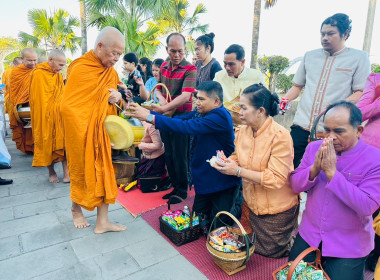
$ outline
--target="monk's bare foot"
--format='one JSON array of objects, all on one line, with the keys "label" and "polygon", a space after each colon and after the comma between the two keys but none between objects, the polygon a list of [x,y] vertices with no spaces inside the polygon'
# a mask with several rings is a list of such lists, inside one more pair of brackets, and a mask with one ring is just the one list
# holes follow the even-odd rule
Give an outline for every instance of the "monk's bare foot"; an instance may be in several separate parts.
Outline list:
[{"label": "monk's bare foot", "polygon": [[64,177],[63,179],[63,183],[70,183],[69,173],[68,172],[67,162],[65,159],[63,162],[62,160],[63,173]]},{"label": "monk's bare foot", "polygon": [[79,212],[77,209],[71,208],[73,218],[74,226],[77,228],[85,228],[90,226],[90,225],[85,218],[80,208]]},{"label": "monk's bare foot", "polygon": [[49,182],[52,183],[58,183],[60,182],[57,176],[57,174],[49,174]]},{"label": "monk's bare foot", "polygon": [[126,230],[126,226],[118,224],[114,224],[110,222],[108,222],[101,224],[97,224],[94,230],[94,233],[99,234],[101,234],[107,232],[118,232]]}]

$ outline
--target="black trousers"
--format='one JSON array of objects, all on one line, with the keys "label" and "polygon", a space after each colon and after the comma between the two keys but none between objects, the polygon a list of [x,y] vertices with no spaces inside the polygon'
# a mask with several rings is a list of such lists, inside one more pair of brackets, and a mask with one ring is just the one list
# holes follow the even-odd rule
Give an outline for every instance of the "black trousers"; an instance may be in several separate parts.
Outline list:
[{"label": "black trousers", "polygon": [[307,131],[296,125],[292,125],[291,127],[291,131],[290,133],[293,140],[294,152],[294,158],[293,162],[294,164],[294,168],[298,167],[304,154],[306,148],[308,144],[308,139],[310,134],[311,133]]},{"label": "black trousers", "polygon": [[171,132],[161,130],[160,132],[161,138],[165,146],[165,159],[167,167],[168,172],[173,186],[177,193],[181,195],[186,195],[188,187],[188,158],[189,136],[187,135]]},{"label": "black trousers", "polygon": [[[365,263],[366,257],[360,258],[344,258],[326,257],[322,257],[322,266],[325,271],[332,280],[364,280],[364,273]],[[310,246],[298,233],[290,253],[289,257],[289,261],[293,261],[297,256]],[[314,252],[303,259],[307,262],[313,262],[316,256]]]},{"label": "black trousers", "polygon": [[[236,197],[240,189],[240,186],[236,186],[228,189],[213,193],[207,194],[196,194],[194,199],[193,210],[203,219],[207,220],[207,227],[208,229],[212,221],[218,212],[223,211],[231,212],[235,205]],[[226,215],[220,216],[221,221],[215,221],[216,228],[223,226],[223,223],[230,225],[233,225],[233,221]]]}]

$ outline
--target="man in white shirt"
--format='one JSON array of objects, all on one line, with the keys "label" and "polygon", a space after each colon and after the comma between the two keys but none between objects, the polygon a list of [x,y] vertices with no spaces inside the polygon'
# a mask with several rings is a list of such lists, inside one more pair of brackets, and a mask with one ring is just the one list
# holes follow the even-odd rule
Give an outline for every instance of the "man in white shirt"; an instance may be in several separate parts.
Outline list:
[{"label": "man in white shirt", "polygon": [[224,102],[229,102],[240,96],[244,89],[251,85],[260,83],[265,84],[264,75],[258,70],[245,67],[245,52],[243,47],[237,44],[233,44],[226,49],[224,55],[224,66],[225,70],[220,71],[215,74],[214,82],[215,81],[219,82],[222,86],[223,90],[223,96]]},{"label": "man in white shirt", "polygon": [[[291,101],[297,98],[303,89],[304,89],[301,99],[298,104],[297,111],[291,129],[291,135],[293,139],[294,151],[294,168],[298,167],[308,143],[311,128],[319,114],[323,112],[328,105],[341,100],[351,101],[355,103],[360,99],[367,78],[370,73],[370,64],[367,52],[345,47],[345,43],[350,35],[351,29],[351,21],[347,15],[339,13],[324,20],[320,28],[322,49],[313,50],[306,53],[298,70],[293,79],[293,86],[286,94],[283,99]],[[322,123],[317,128],[317,132],[323,132]]]}]

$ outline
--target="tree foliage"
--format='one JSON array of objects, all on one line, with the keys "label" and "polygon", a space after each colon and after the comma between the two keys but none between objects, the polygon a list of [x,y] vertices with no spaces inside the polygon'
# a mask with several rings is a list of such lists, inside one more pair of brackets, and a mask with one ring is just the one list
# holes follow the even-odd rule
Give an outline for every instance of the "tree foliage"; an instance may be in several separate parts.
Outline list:
[{"label": "tree foliage", "polygon": [[[20,45],[17,39],[9,37],[0,37],[0,73],[2,73],[4,68],[4,64],[6,57],[10,55],[15,52],[20,51]],[[7,67],[10,64],[6,63],[5,63]]]},{"label": "tree foliage", "polygon": [[157,46],[161,43],[156,39],[160,28],[149,24],[146,28],[145,24],[148,20],[153,18],[155,12],[157,12],[157,5],[165,6],[165,0],[141,0],[137,1],[131,0],[127,1],[113,0],[86,0],[86,4],[88,9],[88,22],[90,26],[96,26],[99,30],[109,25],[116,28],[125,36],[125,52],[133,52],[137,53],[139,57],[144,56],[149,57],[153,57],[157,50]]},{"label": "tree foliage", "polygon": [[155,54],[160,44],[160,39],[169,33],[174,32],[178,32],[187,35],[196,32],[207,32],[208,25],[201,25],[199,22],[199,15],[205,13],[207,8],[202,4],[198,5],[192,13],[188,13],[189,4],[187,0],[85,0],[87,12],[87,21],[90,26],[96,26],[99,30],[106,26],[112,26],[123,32],[125,39],[125,52],[135,52],[140,57],[144,56],[152,58]]},{"label": "tree foliage", "polygon": [[276,87],[279,90],[283,93],[285,94],[293,85],[292,81],[294,76],[294,74],[287,75],[285,74],[279,74],[277,78]]},{"label": "tree foliage", "polygon": [[74,28],[81,26],[77,18],[70,16],[68,12],[62,9],[55,11],[50,15],[48,15],[46,10],[42,9],[34,9],[28,11],[28,19],[33,30],[31,35],[25,32],[19,32],[19,38],[20,44],[24,47],[30,46],[36,48],[40,47],[44,49],[46,54],[50,50],[56,48],[69,51],[73,54],[80,46],[81,38],[75,35]]},{"label": "tree foliage", "polygon": [[269,81],[269,89],[271,92],[275,91],[276,86],[277,82],[277,78],[280,72],[284,70],[285,68],[289,66],[289,59],[285,57],[281,56],[265,56],[257,58],[257,61],[259,68],[267,77]]},{"label": "tree foliage", "polygon": [[374,73],[380,73],[380,65],[378,64],[371,64],[371,72]]},{"label": "tree foliage", "polygon": [[200,24],[199,17],[201,14],[205,14],[207,10],[204,4],[198,4],[192,14],[189,10],[189,1],[185,0],[170,0],[168,7],[162,10],[162,13],[154,17],[155,25],[160,28],[160,34],[167,34],[173,32],[175,32],[187,35],[191,35],[195,33],[203,33],[207,32],[209,25],[207,24]]}]

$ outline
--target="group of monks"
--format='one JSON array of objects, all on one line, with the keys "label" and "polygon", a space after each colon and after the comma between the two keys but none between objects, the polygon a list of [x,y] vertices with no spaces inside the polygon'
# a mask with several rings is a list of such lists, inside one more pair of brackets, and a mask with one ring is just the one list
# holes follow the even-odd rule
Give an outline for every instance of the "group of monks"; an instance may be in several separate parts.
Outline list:
[{"label": "group of monks", "polygon": [[[70,64],[67,71],[66,84],[60,72],[66,64],[65,54],[60,49],[54,49],[49,53],[47,61],[37,64],[37,55],[34,49],[28,48],[22,51],[21,61],[15,60],[12,67],[8,68],[3,76],[5,85],[6,110],[9,115],[10,127],[12,131],[12,140],[16,143],[17,149],[26,154],[33,154],[33,167],[47,166],[49,173],[49,182],[58,184],[59,180],[54,169],[54,163],[62,162],[64,178],[63,182],[70,183],[70,191],[72,203],[72,214],[75,227],[82,228],[90,226],[82,212],[82,208],[92,211],[97,207],[97,219],[94,233],[101,233],[112,231],[125,231],[125,226],[111,223],[108,218],[108,205],[115,203],[117,192],[117,186],[111,158],[111,144],[104,125],[105,118],[109,115],[118,113],[114,103],[121,105],[121,94],[116,90],[119,79],[116,71],[113,67],[125,50],[125,43],[123,35],[116,29],[108,26],[99,32],[94,48]],[[20,107],[30,107],[31,117],[31,125],[18,117],[18,111]]]}]

